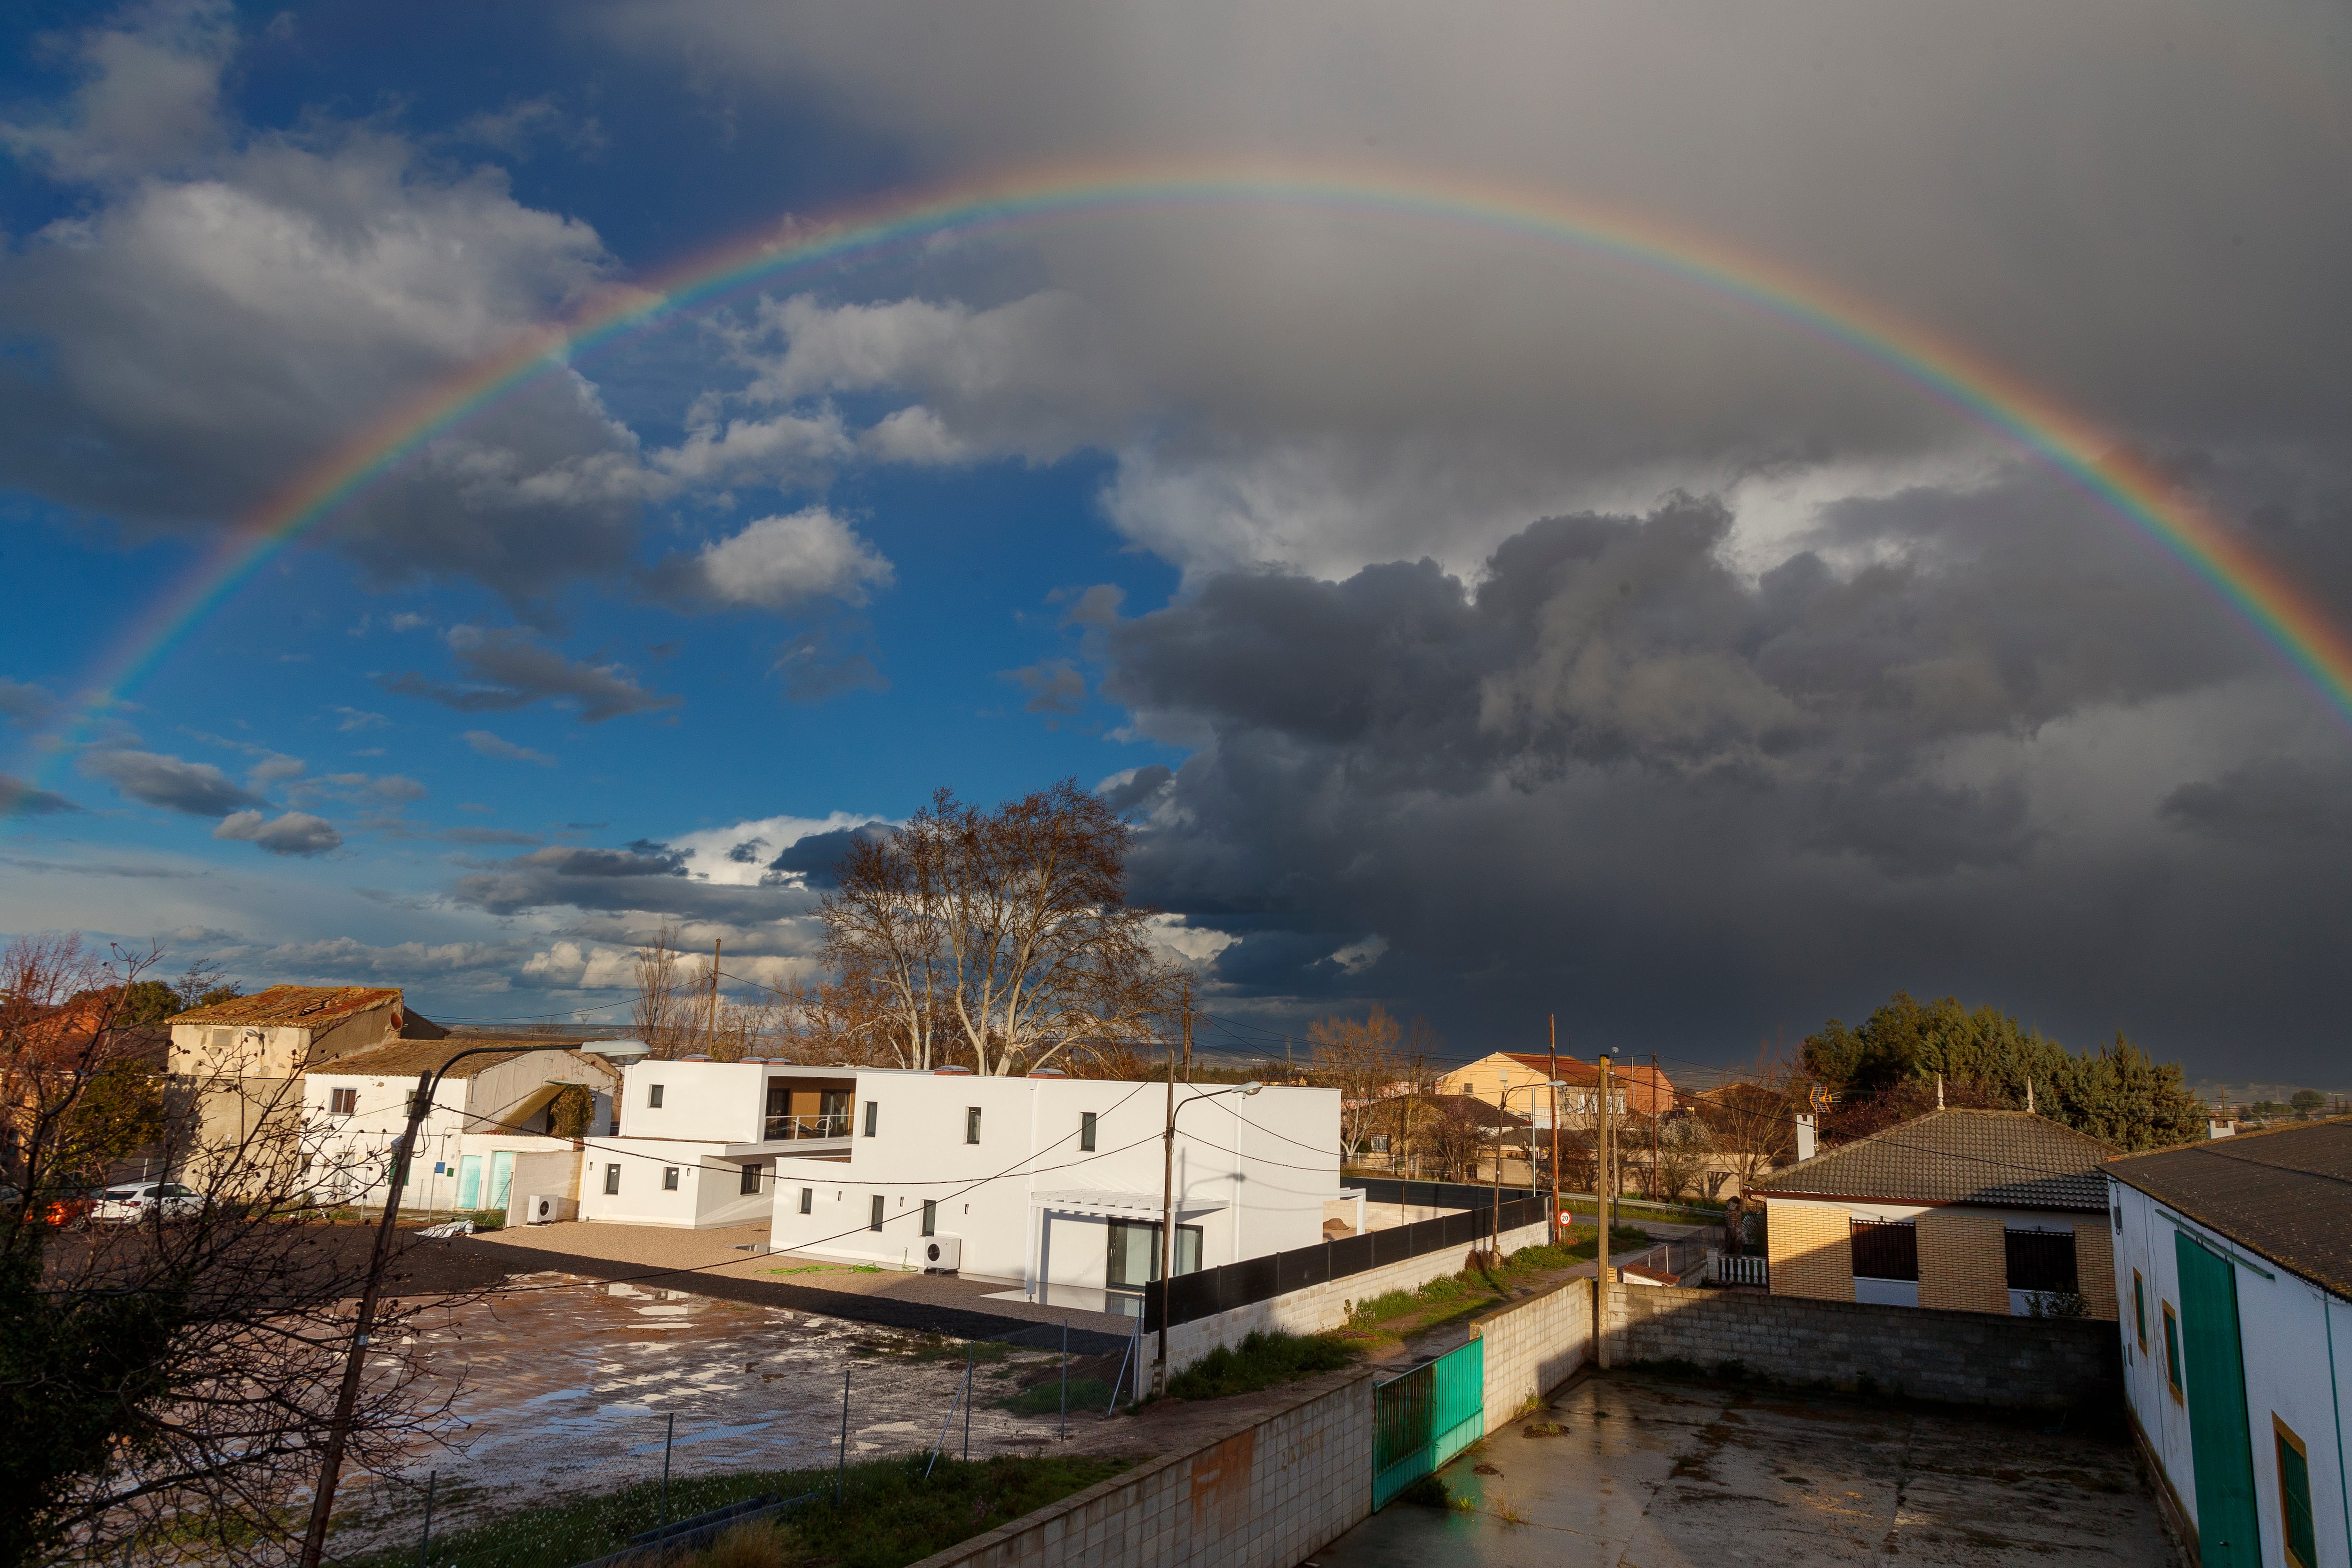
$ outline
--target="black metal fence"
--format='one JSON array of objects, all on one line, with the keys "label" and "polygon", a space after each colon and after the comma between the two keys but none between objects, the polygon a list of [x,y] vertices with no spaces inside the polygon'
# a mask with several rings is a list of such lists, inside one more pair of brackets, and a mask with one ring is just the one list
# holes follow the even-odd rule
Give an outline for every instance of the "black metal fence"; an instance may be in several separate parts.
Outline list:
[{"label": "black metal fence", "polygon": [[[1433,1252],[1475,1246],[1494,1234],[1545,1222],[1545,1198],[1506,1198],[1496,1214],[1493,1189],[1457,1184],[1374,1181],[1361,1184],[1371,1202],[1412,1202],[1448,1207],[1475,1201],[1476,1205],[1430,1219],[1178,1276],[1172,1282],[1155,1283],[1145,1293],[1143,1327],[1150,1332],[1161,1327],[1163,1309],[1171,1327]],[[1382,1189],[1410,1188],[1410,1200],[1382,1194]]]}]

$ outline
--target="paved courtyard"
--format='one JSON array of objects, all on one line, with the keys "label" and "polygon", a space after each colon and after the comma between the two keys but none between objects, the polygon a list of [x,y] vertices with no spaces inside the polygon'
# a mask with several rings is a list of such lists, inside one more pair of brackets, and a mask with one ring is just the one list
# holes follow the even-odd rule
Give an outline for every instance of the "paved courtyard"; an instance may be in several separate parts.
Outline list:
[{"label": "paved courtyard", "polygon": [[1495,1565],[1591,1564],[1622,1568],[1724,1568],[1729,1564],[1890,1563],[1998,1568],[2026,1564],[2168,1568],[2181,1561],[2166,1536],[2126,1443],[2000,1420],[1912,1412],[1832,1400],[1603,1373],[1570,1385],[1544,1412],[1518,1419],[1446,1467],[1442,1478],[1465,1506],[1451,1511],[1396,1502],[1312,1559],[1321,1568],[1425,1568],[1432,1563]]}]

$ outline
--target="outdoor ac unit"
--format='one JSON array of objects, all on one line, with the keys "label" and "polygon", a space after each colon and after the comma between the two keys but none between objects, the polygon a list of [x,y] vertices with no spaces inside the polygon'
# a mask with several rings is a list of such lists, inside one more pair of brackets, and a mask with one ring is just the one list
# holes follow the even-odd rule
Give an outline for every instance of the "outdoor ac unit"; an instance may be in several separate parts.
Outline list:
[{"label": "outdoor ac unit", "polygon": [[550,1195],[533,1195],[526,1200],[525,1211],[527,1224],[536,1225],[577,1219],[577,1201],[568,1197]]},{"label": "outdoor ac unit", "polygon": [[956,1272],[961,1268],[961,1237],[941,1235],[924,1239],[922,1247],[926,1272]]}]

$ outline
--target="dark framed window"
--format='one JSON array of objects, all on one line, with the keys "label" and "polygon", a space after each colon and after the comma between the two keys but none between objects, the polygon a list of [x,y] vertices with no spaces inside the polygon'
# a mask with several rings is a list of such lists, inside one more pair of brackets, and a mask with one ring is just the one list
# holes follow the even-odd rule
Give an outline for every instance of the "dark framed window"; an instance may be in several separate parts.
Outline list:
[{"label": "dark framed window", "polygon": [[2161,1309],[2166,1360],[2166,1374],[2170,1394],[2177,1403],[2185,1403],[2178,1321],[2174,1307],[2169,1303],[2163,1303]]},{"label": "dark framed window", "polygon": [[2007,1288],[2015,1290],[2074,1294],[2079,1291],[2075,1242],[2073,1230],[2052,1231],[2010,1229],[2005,1231]]},{"label": "dark framed window", "polygon": [[2136,1337],[2138,1350],[2143,1354],[2147,1353],[2148,1343],[2145,1308],[2144,1282],[2137,1269],[2133,1271],[2133,1300]]},{"label": "dark framed window", "polygon": [[620,1191],[621,1167],[618,1163],[606,1164],[604,1175],[604,1191],[605,1194],[615,1194]]},{"label": "dark framed window", "polygon": [[877,1232],[883,1229],[885,1216],[886,1204],[884,1196],[880,1194],[874,1194],[871,1199],[869,1229]]},{"label": "dark framed window", "polygon": [[675,1191],[679,1189],[680,1172],[678,1167],[669,1166],[664,1168],[663,1184],[663,1191]]},{"label": "dark framed window", "polygon": [[741,1175],[739,1192],[740,1195],[751,1195],[758,1194],[761,1189],[761,1167],[755,1163],[747,1163],[741,1167]]},{"label": "dark framed window", "polygon": [[341,1088],[331,1089],[331,1114],[344,1115],[354,1114],[356,1107],[356,1088]]},{"label": "dark framed window", "polygon": [[[1139,1289],[1160,1277],[1161,1226],[1156,1222],[1114,1221],[1109,1223],[1108,1280],[1110,1289]],[[1200,1269],[1202,1227],[1179,1225],[1175,1239],[1174,1272],[1181,1276]]]},{"label": "dark framed window", "polygon": [[936,1202],[932,1200],[925,1200],[922,1205],[920,1234],[924,1237],[933,1237],[936,1233]]},{"label": "dark framed window", "polygon": [[1095,1152],[1097,1148],[1097,1117],[1096,1111],[1082,1112],[1079,1145],[1081,1152]]},{"label": "dark framed window", "polygon": [[807,1215],[813,1213],[813,1203],[814,1188],[805,1186],[800,1189],[799,1214]]},{"label": "dark framed window", "polygon": [[1855,1219],[1851,1221],[1853,1275],[1859,1279],[1916,1282],[1919,1278],[1916,1222],[1897,1222]]},{"label": "dark framed window", "polygon": [[662,1108],[664,1103],[664,1084],[653,1084],[648,1086],[647,1105],[649,1109]]},{"label": "dark framed window", "polygon": [[866,1102],[863,1135],[869,1138],[877,1135],[878,1120],[878,1102],[869,1100]]},{"label": "dark framed window", "polygon": [[968,1144],[978,1144],[981,1141],[982,1109],[977,1107],[967,1107],[964,1142]]},{"label": "dark framed window", "polygon": [[2302,1439],[2273,1414],[2273,1424],[2281,1506],[2281,1540],[2291,1568],[2317,1568],[2307,1451]]}]

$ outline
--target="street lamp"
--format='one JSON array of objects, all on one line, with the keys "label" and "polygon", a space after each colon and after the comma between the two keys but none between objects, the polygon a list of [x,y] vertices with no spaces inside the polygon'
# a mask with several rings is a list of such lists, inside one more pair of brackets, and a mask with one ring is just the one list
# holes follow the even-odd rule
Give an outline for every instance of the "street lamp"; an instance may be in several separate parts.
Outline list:
[{"label": "street lamp", "polygon": [[[440,1084],[456,1063],[472,1055],[513,1054],[520,1047],[511,1044],[459,1049],[437,1068],[422,1070],[412,1099],[406,1126],[388,1168],[388,1194],[362,1290],[356,1308],[352,1337],[322,1458],[310,1521],[299,1560],[300,1568],[318,1568],[363,1368],[365,1354],[410,1162],[423,1121],[432,1109]],[[618,1066],[650,1056],[651,1047],[637,1039],[590,1042],[576,1048],[608,1058]]]},{"label": "street lamp", "polygon": [[[1499,1255],[1499,1206],[1500,1179],[1503,1152],[1502,1137],[1507,1127],[1507,1097],[1513,1087],[1506,1078],[1499,1088],[1497,1108],[1503,1118],[1497,1128],[1497,1146],[1495,1161],[1494,1187],[1494,1206],[1492,1219],[1494,1251]],[[1522,1086],[1531,1094],[1538,1089],[1557,1089],[1565,1086],[1563,1080],[1549,1079]],[[1533,1189],[1533,1143],[1530,1140],[1531,1193]]]},{"label": "street lamp", "polygon": [[[1164,1393],[1167,1378],[1169,1310],[1168,1289],[1172,1278],[1172,1246],[1174,1230],[1172,1206],[1172,1155],[1178,1111],[1185,1106],[1229,1094],[1254,1096],[1265,1086],[1255,1079],[1226,1089],[1193,1096],[1180,1103],[1175,1100],[1173,1068],[1171,1060],[1165,1130],[1163,1135],[1163,1209],[1160,1277],[1158,1280],[1161,1320],[1158,1331],[1158,1352],[1154,1376],[1156,1393]],[[1239,1159],[1239,1141],[1237,1137],[1234,1154]]]}]

